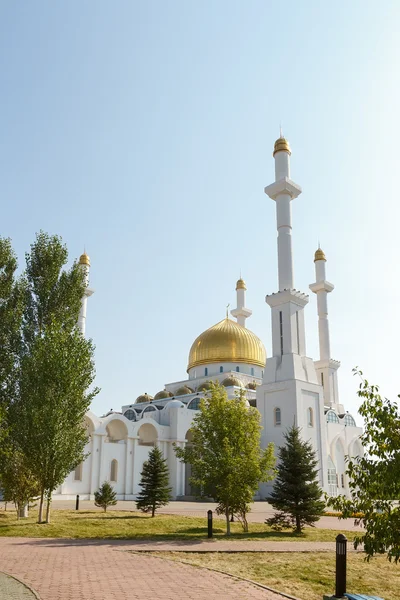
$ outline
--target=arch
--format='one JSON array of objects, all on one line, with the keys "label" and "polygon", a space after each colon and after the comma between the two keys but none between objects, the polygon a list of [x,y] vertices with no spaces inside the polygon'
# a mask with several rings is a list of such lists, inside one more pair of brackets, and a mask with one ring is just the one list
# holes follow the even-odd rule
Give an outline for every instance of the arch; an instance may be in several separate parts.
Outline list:
[{"label": "arch", "polygon": [[308,427],[314,427],[314,413],[312,407],[308,407],[307,412],[307,423]]},{"label": "arch", "polygon": [[351,414],[346,413],[343,418],[344,422],[345,425],[347,426],[356,427],[356,423],[354,419]]},{"label": "arch", "polygon": [[157,430],[153,425],[149,423],[144,423],[146,424],[141,425],[138,431],[139,441],[139,445],[146,446],[154,446],[156,441],[158,437]]},{"label": "arch", "polygon": [[82,481],[83,469],[83,464],[82,462],[75,468],[74,475],[74,481]]},{"label": "arch", "polygon": [[157,408],[155,406],[151,405],[148,405],[150,406],[145,407],[142,412],[142,418],[146,413],[157,412]]},{"label": "arch", "polygon": [[131,421],[136,421],[137,419],[137,414],[134,409],[130,408],[124,412],[124,417]]},{"label": "arch", "polygon": [[202,398],[198,397],[195,397],[188,403],[187,408],[190,410],[200,410],[200,405]]},{"label": "arch", "polygon": [[128,430],[126,425],[122,419],[116,418],[109,421],[106,426],[107,441],[111,443],[125,442],[127,438],[128,434]]},{"label": "arch", "polygon": [[115,459],[114,458],[111,462],[110,473],[110,482],[112,482],[116,483],[118,479],[118,461]]},{"label": "arch", "polygon": [[95,426],[93,420],[86,414],[84,418],[84,425],[85,427],[89,438],[91,437],[95,430]]},{"label": "arch", "polygon": [[351,442],[349,446],[349,455],[351,459],[359,458],[363,456],[363,450],[362,445],[359,438],[357,438]]},{"label": "arch", "polygon": [[345,446],[344,442],[341,437],[338,436],[333,442],[334,446],[334,454],[338,483],[338,487],[345,488],[345,479],[346,463]]},{"label": "arch", "polygon": [[328,410],[327,414],[326,412],[326,422],[329,423],[340,423],[339,418],[335,411],[331,410]]},{"label": "arch", "polygon": [[328,494],[331,496],[336,496],[337,494],[337,477],[336,468],[334,463],[330,455],[328,455]]},{"label": "arch", "polygon": [[274,410],[274,425],[277,426],[281,426],[282,420],[282,413],[281,408],[277,407],[275,407]]}]

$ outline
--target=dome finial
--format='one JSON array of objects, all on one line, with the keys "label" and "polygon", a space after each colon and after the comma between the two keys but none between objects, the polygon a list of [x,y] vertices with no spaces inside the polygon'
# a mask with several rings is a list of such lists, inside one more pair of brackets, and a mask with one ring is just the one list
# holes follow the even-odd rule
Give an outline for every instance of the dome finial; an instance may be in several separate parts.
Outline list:
[{"label": "dome finial", "polygon": [[318,248],[315,253],[314,262],[321,260],[326,261],[326,259],[324,251],[321,249],[320,244],[318,244]]},{"label": "dome finial", "polygon": [[274,157],[276,153],[281,152],[285,152],[291,155],[291,151],[289,143],[287,139],[283,136],[282,127],[280,127],[280,137],[275,141],[273,155]]},{"label": "dome finial", "polygon": [[228,316],[230,303],[228,303],[226,307],[226,319],[230,318]]},{"label": "dome finial", "polygon": [[84,253],[80,256],[79,260],[79,264],[84,265],[90,267],[90,257],[87,255],[86,250],[84,245]]}]

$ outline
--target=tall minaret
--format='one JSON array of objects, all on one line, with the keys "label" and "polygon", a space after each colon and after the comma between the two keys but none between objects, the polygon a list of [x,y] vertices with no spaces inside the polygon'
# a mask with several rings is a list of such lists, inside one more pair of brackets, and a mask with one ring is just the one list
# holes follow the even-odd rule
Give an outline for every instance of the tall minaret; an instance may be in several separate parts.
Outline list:
[{"label": "tall minaret", "polygon": [[83,336],[85,336],[86,318],[87,302],[87,298],[91,296],[95,292],[88,287],[89,283],[90,259],[88,255],[84,252],[80,257],[79,264],[84,274],[84,279],[86,287],[83,298],[82,297],[81,307],[78,319],[78,326]]},{"label": "tall minaret", "polygon": [[[266,303],[271,307],[272,335],[272,356],[267,358],[262,384],[257,387],[256,397],[257,407],[261,414],[262,422],[262,447],[266,447],[269,442],[273,442],[276,448],[285,444],[284,432],[294,424],[300,428],[302,437],[311,443],[319,461],[319,483],[323,489],[327,489],[327,449],[323,390],[318,380],[313,360],[306,355],[304,308],[310,299],[308,295],[294,289],[292,242],[292,226],[291,203],[302,191],[300,187],[290,179],[290,161],[291,151],[288,141],[281,135],[275,143],[273,154],[275,161],[275,182],[265,188],[265,192],[276,204],[276,219],[278,255],[278,271],[279,291],[266,296]],[[268,496],[272,488],[272,484],[261,484],[261,496]]]},{"label": "tall minaret", "polygon": [[246,319],[252,315],[252,311],[245,307],[245,293],[247,289],[244,281],[241,277],[237,282],[236,286],[237,298],[237,308],[231,310],[231,315],[237,318],[237,323],[245,328],[245,323]]},{"label": "tall minaret", "polygon": [[326,280],[326,258],[322,249],[318,248],[314,257],[316,279],[315,283],[311,284],[309,287],[317,296],[318,323],[319,339],[320,359],[315,364],[317,374],[324,391],[325,404],[335,409],[339,412],[343,412],[343,407],[339,404],[338,389],[337,372],[341,362],[331,359],[327,295],[334,289],[334,285]]}]

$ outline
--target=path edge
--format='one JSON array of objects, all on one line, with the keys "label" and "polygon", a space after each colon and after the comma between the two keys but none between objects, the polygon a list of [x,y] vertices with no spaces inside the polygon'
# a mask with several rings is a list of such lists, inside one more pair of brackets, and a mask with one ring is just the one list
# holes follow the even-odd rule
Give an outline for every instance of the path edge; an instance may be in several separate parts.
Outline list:
[{"label": "path edge", "polygon": [[[289,600],[300,600],[299,598],[292,596],[280,591],[273,588],[260,583],[253,580],[234,575],[223,570],[215,569],[208,567],[198,565],[194,565],[184,561],[180,560],[175,560],[165,557],[159,556],[155,556],[155,558],[159,558],[166,561],[172,562],[176,562],[190,566],[195,568],[204,569],[209,571],[218,573],[223,574],[229,577],[238,581],[243,581],[249,583],[258,587],[265,590],[270,591],[283,597]],[[135,554],[141,554],[141,551],[136,551],[128,550],[126,551]],[[151,550],[148,554],[152,554]]]},{"label": "path edge", "polygon": [[0,573],[2,573],[13,579],[24,586],[26,588],[32,593],[37,600],[41,600],[41,598],[36,590],[35,590],[28,584],[22,580],[17,577],[6,571],[1,570]]}]

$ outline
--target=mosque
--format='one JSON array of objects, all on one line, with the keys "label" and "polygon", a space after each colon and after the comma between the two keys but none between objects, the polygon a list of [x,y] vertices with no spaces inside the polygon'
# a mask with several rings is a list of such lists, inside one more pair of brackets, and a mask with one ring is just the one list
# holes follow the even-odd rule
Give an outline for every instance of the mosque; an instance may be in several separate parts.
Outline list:
[{"label": "mosque", "polygon": [[[246,285],[242,278],[236,284],[237,307],[231,311],[232,319],[228,316],[199,335],[192,344],[188,359],[186,379],[168,384],[154,395],[142,394],[132,404],[123,406],[120,412],[112,412],[99,418],[89,411],[86,416],[88,432],[87,459],[72,472],[56,492],[54,497],[67,499],[79,494],[82,499],[93,499],[95,492],[105,480],[111,482],[120,500],[134,500],[138,493],[142,466],[153,446],[158,446],[168,462],[173,499],[191,499],[197,494],[190,486],[190,465],[185,465],[176,458],[173,446],[183,447],[191,442],[191,425],[202,397],[207,394],[211,381],[219,381],[226,389],[228,398],[232,399],[238,391],[243,390],[248,404],[261,412],[262,434],[262,448],[272,441],[276,447],[284,444],[283,433],[294,423],[301,427],[302,436],[312,443],[319,461],[319,479],[322,489],[330,495],[349,494],[344,457],[362,455],[362,447],[359,440],[362,430],[340,402],[337,372],[341,363],[331,358],[327,298],[335,287],[326,280],[326,256],[320,247],[315,253],[315,282],[308,287],[317,295],[319,342],[319,357],[315,360],[306,355],[304,311],[310,296],[295,289],[293,274],[291,202],[302,193],[301,187],[290,179],[290,161],[291,151],[288,141],[281,135],[274,145],[275,181],[263,190],[276,204],[279,290],[265,297],[271,309],[272,329],[272,355],[267,358],[265,347],[257,335],[247,328],[246,321],[253,312],[246,307]],[[85,273],[87,286],[79,318],[79,329],[85,334],[87,300],[93,292],[89,285],[90,260],[85,252],[79,259]],[[272,484],[260,484],[257,499],[264,499],[271,492]]]}]

